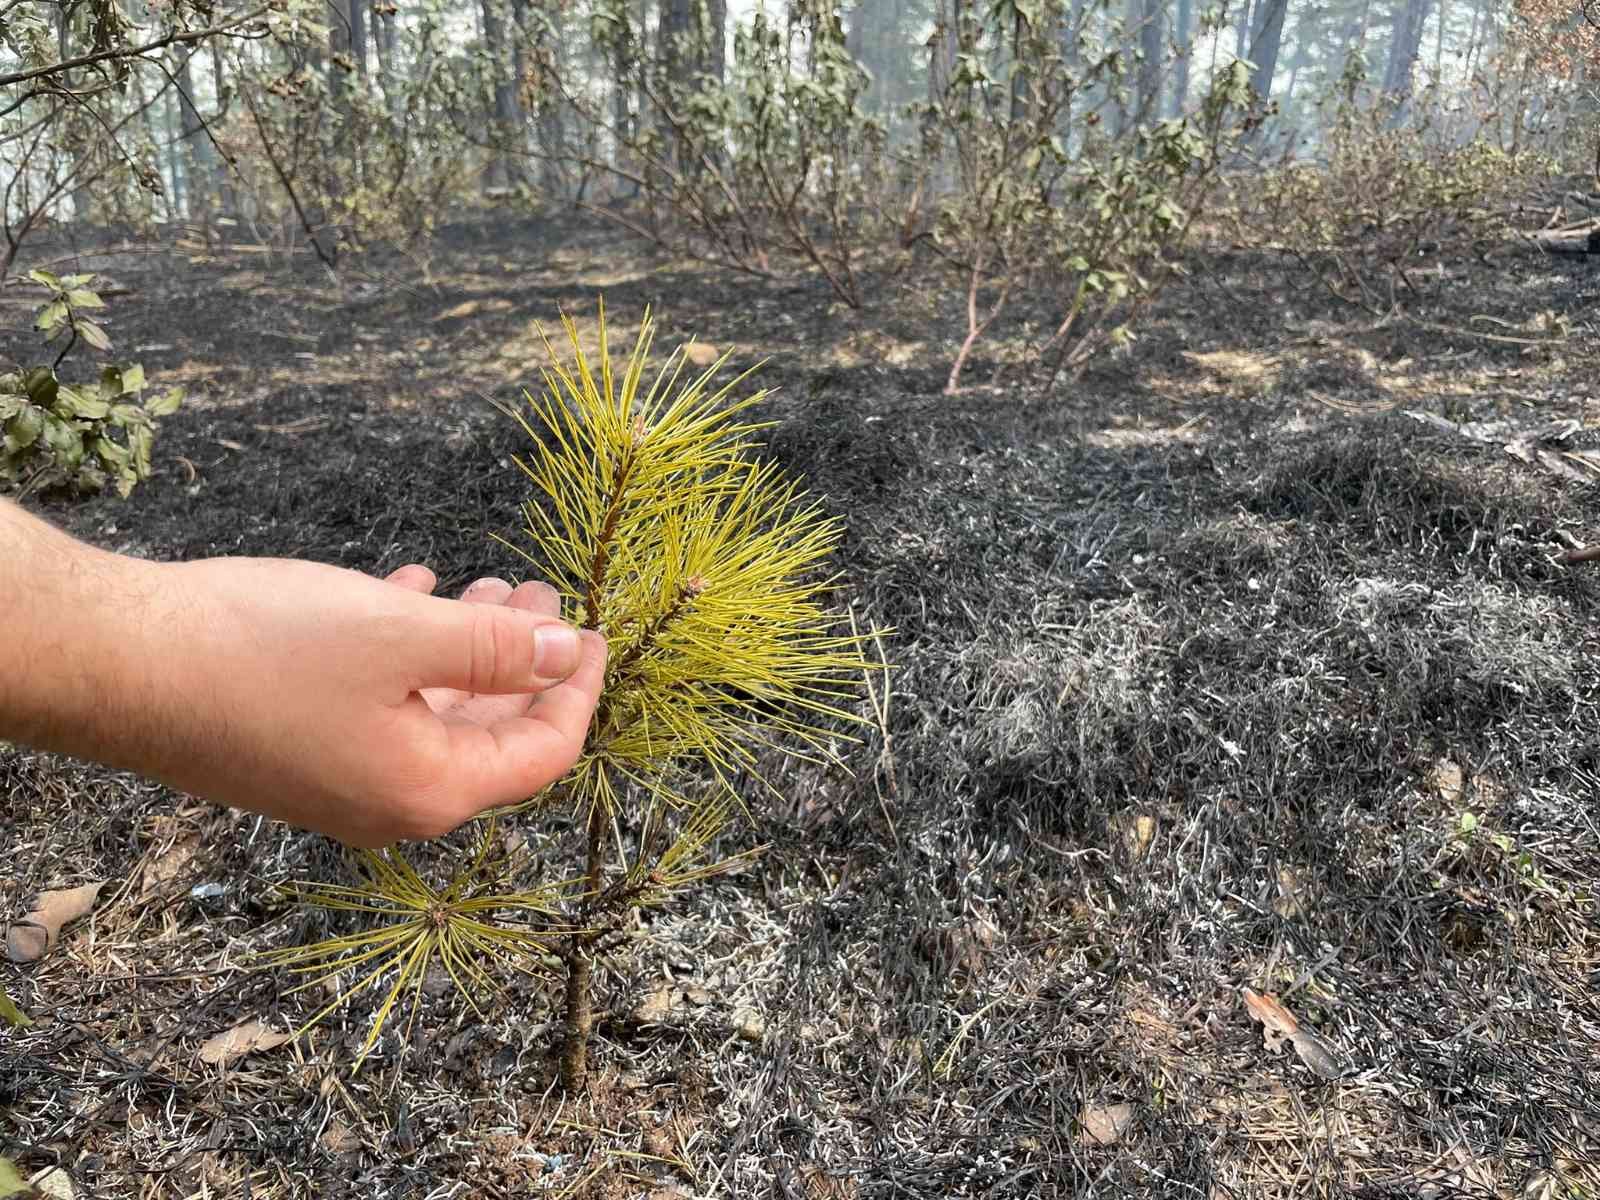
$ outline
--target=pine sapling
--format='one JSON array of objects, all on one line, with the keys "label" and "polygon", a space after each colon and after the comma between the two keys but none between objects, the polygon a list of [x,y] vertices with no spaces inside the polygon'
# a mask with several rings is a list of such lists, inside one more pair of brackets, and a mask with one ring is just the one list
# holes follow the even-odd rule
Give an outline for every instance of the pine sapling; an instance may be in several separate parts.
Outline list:
[{"label": "pine sapling", "polygon": [[363,855],[364,879],[356,887],[306,886],[298,894],[310,903],[375,918],[378,927],[267,955],[269,963],[311,974],[307,987],[357,974],[308,1024],[313,1024],[361,990],[387,985],[360,1055],[368,1053],[396,1005],[409,990],[416,1015],[424,973],[437,963],[475,1010],[496,965],[521,970],[557,964],[565,975],[559,1074],[569,1091],[586,1087],[594,1022],[594,972],[636,910],[661,904],[680,889],[738,867],[760,849],[718,856],[717,841],[736,820],[750,816],[739,780],[776,795],[762,767],[787,757],[832,760],[848,726],[864,721],[854,705],[868,662],[863,649],[883,631],[844,632],[830,607],[838,586],[823,570],[844,530],[774,464],[760,460],[751,410],[767,393],[736,394],[749,374],[713,385],[727,358],[694,375],[679,351],[645,384],[654,328],[647,314],[628,358],[613,365],[602,308],[594,360],[584,351],[576,324],[564,318],[571,366],[546,342],[552,364],[522,420],[533,447],[517,464],[533,486],[522,543],[507,542],[558,590],[566,618],[605,635],[609,651],[605,682],[581,758],[564,780],[512,810],[565,815],[582,866],[579,878],[521,890],[508,885],[506,864],[491,861],[494,819],[483,820],[477,853],[440,889],[427,884],[397,848]]}]

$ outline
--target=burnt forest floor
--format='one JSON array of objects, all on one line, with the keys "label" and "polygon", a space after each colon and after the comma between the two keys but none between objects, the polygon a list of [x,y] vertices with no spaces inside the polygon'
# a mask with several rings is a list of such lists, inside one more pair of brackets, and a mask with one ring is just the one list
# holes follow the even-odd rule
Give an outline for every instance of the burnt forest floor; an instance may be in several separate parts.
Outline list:
[{"label": "burnt forest floor", "polygon": [[[622,330],[652,305],[667,348],[694,335],[763,370],[771,452],[849,523],[839,565],[859,619],[894,627],[887,718],[844,754],[850,771],[806,767],[777,777],[788,798],[724,846],[772,845],[753,869],[686,894],[652,917],[605,975],[594,1093],[571,1101],[552,1086],[553,990],[540,980],[515,985],[478,1020],[444,992],[352,1076],[370,1003],[293,1042],[213,1067],[200,1058],[205,1039],[258,1017],[283,1030],[312,1010],[283,977],[241,970],[245,956],[315,932],[273,884],[348,877],[335,846],[88,765],[0,748],[0,917],[18,918],[40,890],[106,880],[97,908],[32,968],[0,967],[0,983],[37,1021],[0,1035],[0,1147],[31,1173],[59,1164],[82,1197],[1049,1197],[1593,1197],[1600,1193],[1600,563],[1562,564],[1560,535],[1600,541],[1600,472],[1579,426],[1600,425],[1600,264],[1524,253],[1426,264],[1405,319],[1374,320],[1269,255],[1207,249],[1139,326],[1139,340],[1041,398],[1001,383],[981,348],[964,396],[941,395],[960,315],[930,284],[902,279],[863,314],[834,306],[818,280],[759,280],[643,252],[595,225],[515,219],[446,228],[427,263],[375,257],[334,278],[307,257],[187,243],[84,245],[82,264],[116,284],[107,321],[120,353],[190,395],[158,433],[156,475],[128,500],[35,498],[29,504],[98,545],[162,559],[228,554],[301,556],[381,574],[413,559],[436,567],[443,591],[526,565],[488,535],[518,536],[523,431],[502,412],[545,361],[535,328],[568,309],[589,330],[598,293]],[[1270,1051],[1241,989],[1274,994],[1314,1037]],[[0,359],[32,355],[25,288],[0,292]]]}]

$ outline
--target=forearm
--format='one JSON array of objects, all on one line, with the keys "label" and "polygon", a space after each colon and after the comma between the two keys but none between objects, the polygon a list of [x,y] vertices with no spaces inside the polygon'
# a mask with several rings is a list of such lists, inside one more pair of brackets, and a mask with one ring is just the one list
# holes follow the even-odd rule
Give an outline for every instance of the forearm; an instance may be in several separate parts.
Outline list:
[{"label": "forearm", "polygon": [[74,539],[8,501],[0,499],[0,611],[5,614],[5,650],[0,669],[0,738],[125,766],[138,767],[161,699],[149,694],[150,664],[142,661],[144,638],[160,618],[152,611],[157,565],[103,551]]}]

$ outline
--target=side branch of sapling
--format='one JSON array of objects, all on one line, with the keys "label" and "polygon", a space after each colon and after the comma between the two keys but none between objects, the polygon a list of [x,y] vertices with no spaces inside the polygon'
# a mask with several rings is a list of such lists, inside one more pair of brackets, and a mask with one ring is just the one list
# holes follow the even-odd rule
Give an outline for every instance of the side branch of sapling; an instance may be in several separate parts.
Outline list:
[{"label": "side branch of sapling", "polygon": [[[682,585],[678,594],[667,609],[647,624],[638,641],[619,658],[614,667],[614,674],[619,681],[630,676],[639,662],[659,641],[662,632],[684,613],[689,604],[705,591],[705,582],[700,576],[694,576]],[[603,722],[597,722],[597,730],[603,726]]]}]

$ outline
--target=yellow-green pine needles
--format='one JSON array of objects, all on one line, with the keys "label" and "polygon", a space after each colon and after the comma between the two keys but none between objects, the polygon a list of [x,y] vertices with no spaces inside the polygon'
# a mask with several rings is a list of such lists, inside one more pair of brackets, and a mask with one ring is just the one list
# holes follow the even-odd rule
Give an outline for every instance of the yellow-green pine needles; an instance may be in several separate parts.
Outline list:
[{"label": "yellow-green pine needles", "polygon": [[[406,1028],[408,1036],[420,1006],[422,987],[431,966],[441,967],[478,1017],[483,1016],[477,999],[498,989],[485,963],[529,973],[544,964],[560,937],[573,932],[560,921],[562,884],[532,892],[498,893],[493,888],[497,868],[486,860],[496,826],[492,817],[481,829],[478,849],[469,864],[455,873],[444,888],[432,887],[397,849],[358,852],[357,885],[301,884],[289,889],[302,902],[331,911],[356,913],[372,922],[372,927],[305,946],[281,948],[261,955],[258,964],[310,977],[287,994],[333,985],[334,996],[299,1027],[302,1035],[363,993],[388,983],[354,1065],[366,1059],[397,1005],[410,992],[411,1011]],[[352,983],[341,982],[347,971],[358,976]]]},{"label": "yellow-green pine needles", "polygon": [[865,665],[862,637],[836,632],[840,620],[823,606],[836,589],[832,579],[818,577],[844,531],[772,463],[757,460],[754,435],[771,424],[750,421],[747,411],[768,393],[733,396],[748,372],[716,388],[712,382],[727,356],[699,375],[687,376],[682,351],[673,354],[648,389],[643,381],[654,333],[648,313],[621,372],[613,368],[602,307],[598,365],[590,363],[573,321],[564,320],[573,366],[547,370],[543,396],[528,398],[534,420],[524,420],[535,450],[518,464],[533,483],[536,497],[524,506],[530,549],[520,551],[557,587],[574,619],[605,634],[610,651],[603,699],[581,761],[559,794],[613,815],[625,780],[684,809],[698,806],[673,783],[683,764],[706,766],[727,791],[739,772],[754,778],[763,747],[802,757],[829,751],[843,725],[862,720],[851,708]]}]

